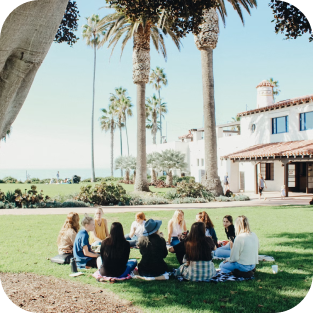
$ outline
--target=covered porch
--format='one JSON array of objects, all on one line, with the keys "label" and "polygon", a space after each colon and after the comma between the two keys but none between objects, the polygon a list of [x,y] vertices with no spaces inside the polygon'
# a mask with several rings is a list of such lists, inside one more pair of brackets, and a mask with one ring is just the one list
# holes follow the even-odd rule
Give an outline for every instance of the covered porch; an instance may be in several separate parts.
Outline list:
[{"label": "covered porch", "polygon": [[[250,174],[243,171],[239,172],[240,186],[245,186],[245,175],[253,175],[253,188],[256,195],[258,192],[258,176],[260,172],[265,179],[266,184],[271,186],[271,191],[280,191],[282,185],[285,185],[286,197],[288,197],[290,192],[312,194],[313,190],[313,140],[304,140],[300,141],[295,141],[274,143],[262,144],[256,145],[223,157],[221,159],[230,160],[234,163],[240,162],[240,164],[249,163],[253,166],[253,174],[250,167]],[[244,191],[244,187],[239,189]]]}]

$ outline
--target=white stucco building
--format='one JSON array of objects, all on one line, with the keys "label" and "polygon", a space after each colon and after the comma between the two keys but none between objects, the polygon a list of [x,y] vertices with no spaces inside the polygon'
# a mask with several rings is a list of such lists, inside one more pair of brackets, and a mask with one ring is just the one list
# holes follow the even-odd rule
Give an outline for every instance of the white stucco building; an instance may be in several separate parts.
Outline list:
[{"label": "white stucco building", "polygon": [[[257,87],[257,94],[256,109],[237,114],[241,121],[217,126],[217,135],[218,171],[221,181],[227,171],[230,182],[230,189],[234,192],[244,191],[249,192],[257,192],[257,175],[261,172],[265,178],[267,186],[267,191],[279,191],[282,185],[287,186],[286,191],[313,193],[313,95],[305,96],[273,103],[273,87],[268,81],[262,81]],[[179,137],[179,141],[171,142],[164,144],[147,146],[147,153],[169,149],[178,150],[185,153],[190,175],[195,177],[197,181],[201,181],[204,169],[204,151],[203,128],[191,129],[187,135]],[[180,174],[177,170],[175,174]]]}]

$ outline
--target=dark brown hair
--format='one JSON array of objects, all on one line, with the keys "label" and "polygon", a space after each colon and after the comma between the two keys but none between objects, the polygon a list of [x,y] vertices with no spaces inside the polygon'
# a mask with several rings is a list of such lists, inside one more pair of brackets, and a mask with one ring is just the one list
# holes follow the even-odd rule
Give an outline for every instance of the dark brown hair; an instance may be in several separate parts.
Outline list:
[{"label": "dark brown hair", "polygon": [[193,224],[192,224],[190,232],[186,239],[185,243],[186,253],[186,257],[188,261],[200,261],[200,257],[204,255],[205,253],[206,258],[209,258],[211,254],[211,250],[206,237],[205,234],[205,226],[203,222],[197,222]]},{"label": "dark brown hair", "polygon": [[209,216],[205,211],[203,211],[199,213],[198,214],[201,221],[202,222],[204,223],[206,228],[214,228],[214,225]]},{"label": "dark brown hair", "polygon": [[226,215],[222,218],[224,219],[225,217],[233,226],[233,219],[231,215]]}]

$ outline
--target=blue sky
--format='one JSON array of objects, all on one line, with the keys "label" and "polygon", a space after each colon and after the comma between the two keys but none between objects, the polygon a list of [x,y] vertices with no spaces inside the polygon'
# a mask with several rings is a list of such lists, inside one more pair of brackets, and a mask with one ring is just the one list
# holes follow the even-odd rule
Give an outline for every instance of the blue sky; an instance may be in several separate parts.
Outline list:
[{"label": "blue sky", "polygon": [[[53,44],[44,62],[38,72],[30,92],[21,111],[13,125],[11,137],[0,146],[0,168],[86,168],[90,167],[90,139],[93,57],[93,51],[81,40],[72,48],[65,44]],[[272,12],[268,5],[268,1],[259,1],[259,8],[252,10],[252,15],[245,14],[245,27],[229,5],[226,27],[221,23],[219,41],[214,53],[214,68],[216,111],[217,124],[225,123],[238,113],[256,107],[256,86],[264,79],[273,77],[279,81],[281,94],[277,97],[277,101],[305,95],[313,93],[312,84],[313,63],[312,59],[313,43],[309,43],[307,36],[294,40],[284,40],[284,35],[275,35]],[[192,128],[202,127],[203,120],[202,107],[202,90],[200,53],[195,46],[193,36],[189,35],[183,42],[183,47],[180,53],[168,37],[166,41],[169,61],[165,62],[162,56],[151,50],[151,68],[158,66],[163,67],[168,77],[168,86],[161,90],[161,95],[168,106],[163,132],[167,129],[168,141],[176,140]],[[100,109],[108,106],[109,95],[117,87],[122,86],[127,89],[134,105],[136,99],[136,89],[132,81],[132,42],[128,43],[121,60],[119,46],[115,50],[113,56],[109,61],[111,51],[105,46],[98,51],[95,112],[95,168],[110,168],[110,135],[102,132],[99,125]],[[85,18],[95,13],[102,17],[111,11],[104,9],[98,10],[106,2],[97,0],[77,0],[80,16],[78,35],[81,38],[81,26],[86,22]],[[136,155],[136,110],[134,106],[134,116],[128,122],[129,129],[130,151],[132,155]],[[118,133],[116,131],[114,156],[119,156]],[[151,133],[147,129],[147,145],[152,143]],[[153,89],[148,84],[146,95],[153,96]],[[124,151],[126,153],[126,137],[123,133]]]}]

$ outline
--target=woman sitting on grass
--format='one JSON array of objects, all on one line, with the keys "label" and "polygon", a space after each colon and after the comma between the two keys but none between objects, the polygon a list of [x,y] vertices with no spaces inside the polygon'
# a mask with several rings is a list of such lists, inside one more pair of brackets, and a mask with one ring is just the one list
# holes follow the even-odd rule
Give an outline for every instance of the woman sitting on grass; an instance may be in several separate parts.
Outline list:
[{"label": "woman sitting on grass", "polygon": [[258,238],[255,233],[251,232],[248,219],[244,216],[239,216],[235,222],[235,227],[236,239],[231,250],[230,258],[221,263],[220,266],[221,272],[225,273],[234,272],[232,271],[248,272],[252,275],[251,271],[255,269],[256,264],[258,264],[258,256],[259,242]]},{"label": "woman sitting on grass", "polygon": [[173,246],[177,245],[180,241],[178,238],[182,233],[187,231],[185,219],[184,221],[184,212],[181,210],[176,210],[171,220],[169,221],[168,226],[168,243],[172,246]]},{"label": "woman sitting on grass", "polygon": [[208,236],[212,237],[214,243],[217,247],[217,241],[218,241],[214,227],[214,225],[211,220],[208,214],[204,211],[202,211],[196,215],[196,222],[203,222],[205,225],[205,235]]},{"label": "woman sitting on grass", "polygon": [[134,259],[129,261],[130,247],[129,242],[125,239],[122,224],[118,222],[115,222],[111,224],[110,235],[103,241],[102,241],[100,253],[101,258],[97,260],[100,273],[103,276],[112,277],[116,277],[120,278],[125,277],[133,271],[137,264],[137,261]]},{"label": "woman sitting on grass", "polygon": [[185,241],[180,243],[169,250],[171,252],[175,252],[181,255],[181,254],[185,253],[184,262],[178,269],[175,274],[177,276],[181,276],[187,280],[196,281],[205,281],[211,279],[216,273],[214,265],[212,261],[212,252],[215,248],[215,245],[211,237],[207,237],[205,234],[205,224],[202,222],[195,222],[191,227],[190,232]]},{"label": "woman sitting on grass", "polygon": [[73,247],[76,236],[79,230],[79,217],[78,213],[70,212],[67,216],[66,220],[59,233],[57,241],[58,247],[58,253],[61,254],[73,254]]},{"label": "woman sitting on grass", "polygon": [[92,244],[96,243],[100,245],[103,240],[109,235],[108,231],[107,220],[102,217],[103,216],[103,212],[102,208],[97,208],[95,212],[94,218],[95,222],[95,230],[90,232],[90,236],[89,240],[90,244]]},{"label": "woman sitting on grass", "polygon": [[229,241],[227,244],[220,247],[215,250],[214,255],[219,258],[229,258],[230,256],[232,245],[233,247],[233,242],[235,238],[235,229],[233,224],[233,220],[232,216],[229,215],[225,215],[223,219],[223,227],[224,225],[226,235]]},{"label": "woman sitting on grass", "polygon": [[93,267],[91,268],[97,268],[96,260],[99,255],[91,251],[91,247],[89,243],[89,237],[88,232],[94,231],[95,228],[94,219],[86,214],[81,224],[85,228],[79,231],[75,239],[73,250],[74,257],[76,260],[77,268],[81,269]]},{"label": "woman sitting on grass", "polygon": [[126,240],[129,242],[131,247],[132,247],[136,246],[139,239],[142,235],[145,229],[144,227],[145,225],[146,217],[145,219],[145,214],[142,212],[138,212],[135,216],[135,221],[133,222],[131,226],[130,233],[125,236]]},{"label": "woman sitting on grass", "polygon": [[162,221],[150,219],[145,223],[145,231],[139,239],[138,244],[142,258],[138,265],[138,269],[139,275],[149,277],[155,277],[159,276],[163,274],[167,271],[167,265],[163,259],[167,256],[168,252],[166,246],[166,242],[159,232],[159,229],[162,223]]}]

